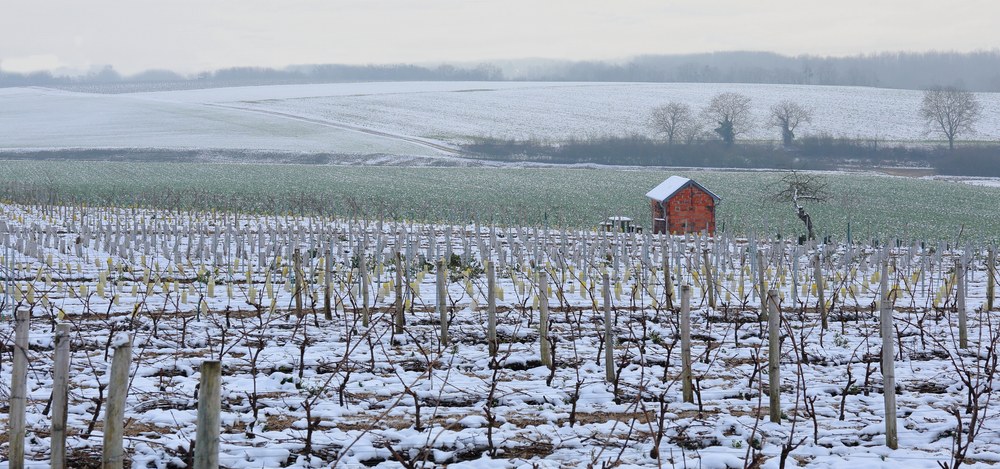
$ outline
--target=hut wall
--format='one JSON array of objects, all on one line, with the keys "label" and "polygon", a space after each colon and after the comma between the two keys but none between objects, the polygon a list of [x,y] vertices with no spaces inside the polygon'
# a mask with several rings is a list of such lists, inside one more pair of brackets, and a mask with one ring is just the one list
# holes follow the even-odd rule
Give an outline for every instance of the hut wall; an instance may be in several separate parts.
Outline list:
[{"label": "hut wall", "polygon": [[[706,229],[710,234],[715,232],[715,200],[711,195],[693,186],[689,186],[682,189],[676,193],[668,200],[667,204],[669,232],[677,234],[700,232]],[[657,209],[654,208],[654,219],[655,215]],[[659,205],[654,202],[654,206]]]}]

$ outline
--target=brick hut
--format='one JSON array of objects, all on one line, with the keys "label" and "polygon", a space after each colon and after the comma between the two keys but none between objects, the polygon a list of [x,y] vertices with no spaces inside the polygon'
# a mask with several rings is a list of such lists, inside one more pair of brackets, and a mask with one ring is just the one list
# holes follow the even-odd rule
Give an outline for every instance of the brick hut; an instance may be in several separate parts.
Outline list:
[{"label": "brick hut", "polygon": [[652,221],[652,229],[654,234],[662,233],[679,234],[700,232],[706,229],[709,234],[714,234],[715,228],[715,207],[721,198],[693,180],[678,176],[671,176],[646,194],[651,201]]}]

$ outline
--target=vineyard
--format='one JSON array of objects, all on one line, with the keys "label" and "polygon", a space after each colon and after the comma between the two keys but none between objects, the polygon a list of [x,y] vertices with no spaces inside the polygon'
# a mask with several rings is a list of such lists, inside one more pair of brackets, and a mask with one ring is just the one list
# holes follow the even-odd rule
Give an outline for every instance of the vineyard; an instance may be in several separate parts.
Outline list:
[{"label": "vineyard", "polygon": [[[772,201],[783,172],[686,171],[596,169],[335,167],[328,166],[170,163],[122,164],[110,162],[6,161],[0,167],[0,198],[27,203],[58,203],[193,210],[314,215],[464,224],[476,221],[507,226],[594,227],[610,216],[625,215],[648,227],[649,212],[643,194],[673,173],[696,179],[722,197],[717,216],[719,228],[734,234],[756,233],[762,237],[797,238],[802,226],[790,207]],[[979,241],[995,239],[1000,227],[994,208],[1000,205],[1000,192],[995,188],[953,182],[847,173],[824,173],[831,196],[829,202],[809,207],[820,236],[847,241],[849,223],[852,240],[869,242],[899,238],[933,242]]]},{"label": "vineyard", "polygon": [[[1000,463],[994,390],[1000,340],[995,303],[996,262],[990,223],[967,227],[963,238],[954,225],[940,225],[942,241],[919,239],[921,226],[890,237],[885,224],[866,241],[798,245],[770,235],[781,222],[740,231],[737,219],[750,226],[763,218],[729,212],[731,228],[714,237],[589,231],[576,222],[493,224],[485,216],[454,224],[408,221],[405,212],[382,218],[361,212],[263,214],[268,193],[254,180],[208,166],[196,175],[175,171],[172,187],[191,187],[193,195],[170,193],[193,210],[156,208],[155,200],[130,200],[127,206],[4,203],[0,220],[2,299],[0,391],[7,402],[3,453],[12,467],[205,467],[216,461],[223,467],[738,467],[956,467]],[[161,190],[145,166],[83,165],[80,172],[115,170],[87,193],[68,175],[31,195],[93,201]],[[351,178],[387,177],[336,167],[345,174],[333,186],[323,173],[301,186],[316,197],[341,197]],[[890,200],[908,200],[903,179],[845,176],[836,183],[859,191],[875,180]],[[525,171],[517,177],[598,179],[612,173],[633,181],[661,177],[639,173]],[[726,199],[727,176],[752,188],[771,176],[743,173],[704,173]],[[988,189],[919,180],[962,193],[962,203],[982,204]],[[438,184],[433,172],[407,172],[404,192]],[[443,191],[418,202],[432,207],[440,196],[453,217],[471,216]],[[911,203],[907,208],[886,205],[882,217],[928,216]],[[234,202],[229,211],[196,209],[216,197]],[[282,179],[300,169],[271,168],[270,185],[280,188]],[[220,190],[206,193],[202,181],[214,177]],[[260,211],[234,209],[257,199]],[[271,203],[292,204],[294,191]]]}]

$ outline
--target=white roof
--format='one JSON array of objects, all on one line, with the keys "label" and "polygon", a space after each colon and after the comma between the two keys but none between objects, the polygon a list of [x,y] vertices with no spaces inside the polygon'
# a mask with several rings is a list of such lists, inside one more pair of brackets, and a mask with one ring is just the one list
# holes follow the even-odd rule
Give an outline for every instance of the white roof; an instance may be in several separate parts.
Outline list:
[{"label": "white roof", "polygon": [[691,179],[675,175],[668,178],[647,193],[646,196],[651,199],[662,202],[668,199],[678,191],[689,185],[694,185],[707,193],[717,200],[722,200],[718,196]]}]

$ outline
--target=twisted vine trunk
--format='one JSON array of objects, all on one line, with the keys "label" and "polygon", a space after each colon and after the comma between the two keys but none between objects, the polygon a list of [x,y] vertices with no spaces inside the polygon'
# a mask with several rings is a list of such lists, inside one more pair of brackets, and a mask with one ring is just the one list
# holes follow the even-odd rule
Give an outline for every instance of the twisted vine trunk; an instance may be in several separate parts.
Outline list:
[{"label": "twisted vine trunk", "polygon": [[807,230],[807,236],[809,240],[814,240],[815,238],[813,223],[812,224],[811,216],[807,213],[803,207],[799,206],[797,209],[797,214],[800,220],[802,220]]}]

